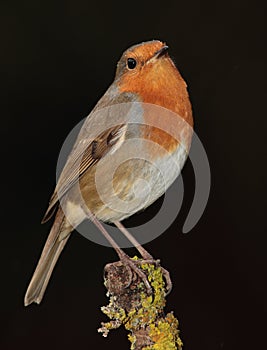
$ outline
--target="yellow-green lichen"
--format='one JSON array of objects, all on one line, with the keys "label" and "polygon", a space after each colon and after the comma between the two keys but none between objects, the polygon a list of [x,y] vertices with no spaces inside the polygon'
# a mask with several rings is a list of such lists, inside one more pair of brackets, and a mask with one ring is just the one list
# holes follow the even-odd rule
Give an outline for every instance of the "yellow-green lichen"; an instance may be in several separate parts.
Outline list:
[{"label": "yellow-green lichen", "polygon": [[[125,329],[131,332],[127,337],[131,343],[131,350],[137,349],[150,350],[172,350],[176,349],[181,350],[182,346],[182,342],[179,336],[178,325],[178,321],[171,312],[164,317],[164,308],[166,303],[165,296],[164,281],[161,267],[156,264],[144,263],[140,267],[146,274],[153,291],[152,295],[148,295],[143,282],[139,280],[138,284],[134,286],[129,295],[129,298],[135,295],[134,303],[129,305],[135,305],[127,311],[121,306],[120,299],[113,295],[110,298],[110,304],[106,307],[102,307],[102,311],[112,320],[107,323],[103,323],[100,331],[106,336],[110,329],[118,328],[120,325],[124,325]],[[140,347],[141,342],[144,342],[144,347]],[[139,260],[135,256],[132,260]]]},{"label": "yellow-green lichen", "polygon": [[174,317],[172,313],[168,313],[166,317],[161,319],[155,324],[151,324],[149,328],[149,335],[154,344],[150,346],[143,348],[143,350],[169,350],[182,349],[182,342],[179,337],[178,324],[178,320]]}]

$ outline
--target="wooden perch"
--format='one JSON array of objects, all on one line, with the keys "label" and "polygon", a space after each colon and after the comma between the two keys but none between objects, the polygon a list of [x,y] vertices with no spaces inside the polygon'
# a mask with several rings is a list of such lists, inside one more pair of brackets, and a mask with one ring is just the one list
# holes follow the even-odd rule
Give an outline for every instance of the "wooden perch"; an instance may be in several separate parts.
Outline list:
[{"label": "wooden perch", "polygon": [[[109,305],[101,308],[102,312],[108,316],[110,321],[106,323],[102,322],[102,326],[98,331],[106,337],[111,329],[115,329],[123,325],[127,331],[129,331],[128,337],[131,343],[131,350],[182,350],[182,342],[179,336],[178,321],[171,312],[165,316],[164,309],[166,302],[165,297],[166,293],[164,288],[165,284],[161,267],[157,264],[142,264],[140,267],[146,274],[153,291],[151,295],[148,294],[144,284],[138,276],[118,261],[118,262],[107,264],[105,270],[104,284],[108,291]],[[132,259],[136,260],[139,258],[135,257]]]}]

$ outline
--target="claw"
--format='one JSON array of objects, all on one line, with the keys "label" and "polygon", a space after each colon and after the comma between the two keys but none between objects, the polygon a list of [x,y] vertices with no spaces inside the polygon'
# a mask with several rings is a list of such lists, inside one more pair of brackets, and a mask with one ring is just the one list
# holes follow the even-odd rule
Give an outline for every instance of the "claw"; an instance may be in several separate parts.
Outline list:
[{"label": "claw", "polygon": [[126,254],[121,257],[121,262],[127,267],[131,270],[131,275],[132,273],[132,271],[136,273],[142,281],[144,284],[147,290],[147,294],[149,295],[152,294],[152,288],[149,283],[146,275],[137,265],[143,264],[147,262],[144,260],[133,260]]},{"label": "claw", "polygon": [[162,267],[160,265],[160,260],[158,259],[156,260],[152,258],[148,259],[131,260],[137,265],[149,264],[153,264],[157,267],[160,267],[164,278],[165,278],[166,284],[166,296],[171,292],[172,288],[172,283],[169,272],[165,269]]},{"label": "claw", "polygon": [[165,296],[166,296],[171,292],[172,288],[172,283],[169,272],[167,271],[169,270],[167,270],[162,267],[161,266],[161,270],[164,278],[165,278],[166,284],[166,291]]}]

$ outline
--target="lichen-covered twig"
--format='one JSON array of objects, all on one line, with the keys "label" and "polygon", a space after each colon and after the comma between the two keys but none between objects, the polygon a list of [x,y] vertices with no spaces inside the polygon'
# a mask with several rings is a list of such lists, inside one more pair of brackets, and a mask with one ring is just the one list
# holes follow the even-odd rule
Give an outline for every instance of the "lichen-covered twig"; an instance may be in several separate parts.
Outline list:
[{"label": "lichen-covered twig", "polygon": [[[110,301],[108,306],[104,306],[100,309],[109,317],[110,321],[106,323],[102,323],[102,327],[98,331],[107,337],[109,330],[119,328],[122,324],[128,332],[129,331],[128,337],[131,343],[131,350],[182,350],[182,342],[179,336],[178,321],[172,313],[164,314],[164,309],[166,302],[165,298],[166,292],[164,288],[165,284],[161,268],[158,263],[152,264],[141,264],[140,267],[146,274],[149,282],[153,290],[150,296],[140,277],[132,272],[119,261],[105,266],[105,283]],[[132,259],[136,260],[139,258],[135,257]]]}]

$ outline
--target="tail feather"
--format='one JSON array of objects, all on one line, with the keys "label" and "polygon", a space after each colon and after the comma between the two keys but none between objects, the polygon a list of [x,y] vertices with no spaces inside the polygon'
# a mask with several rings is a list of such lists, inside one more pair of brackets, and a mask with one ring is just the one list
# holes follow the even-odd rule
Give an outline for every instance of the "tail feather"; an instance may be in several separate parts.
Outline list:
[{"label": "tail feather", "polygon": [[[30,283],[26,292],[24,302],[25,306],[26,306],[34,302],[38,304],[40,303],[42,299],[50,278],[56,263],[69,237],[72,230],[71,226],[65,224],[64,213],[59,209],[56,215],[56,217],[43,250],[37,266],[33,275]],[[65,230],[69,232],[65,233],[66,238],[62,240],[59,239],[60,232],[65,231]]]}]

